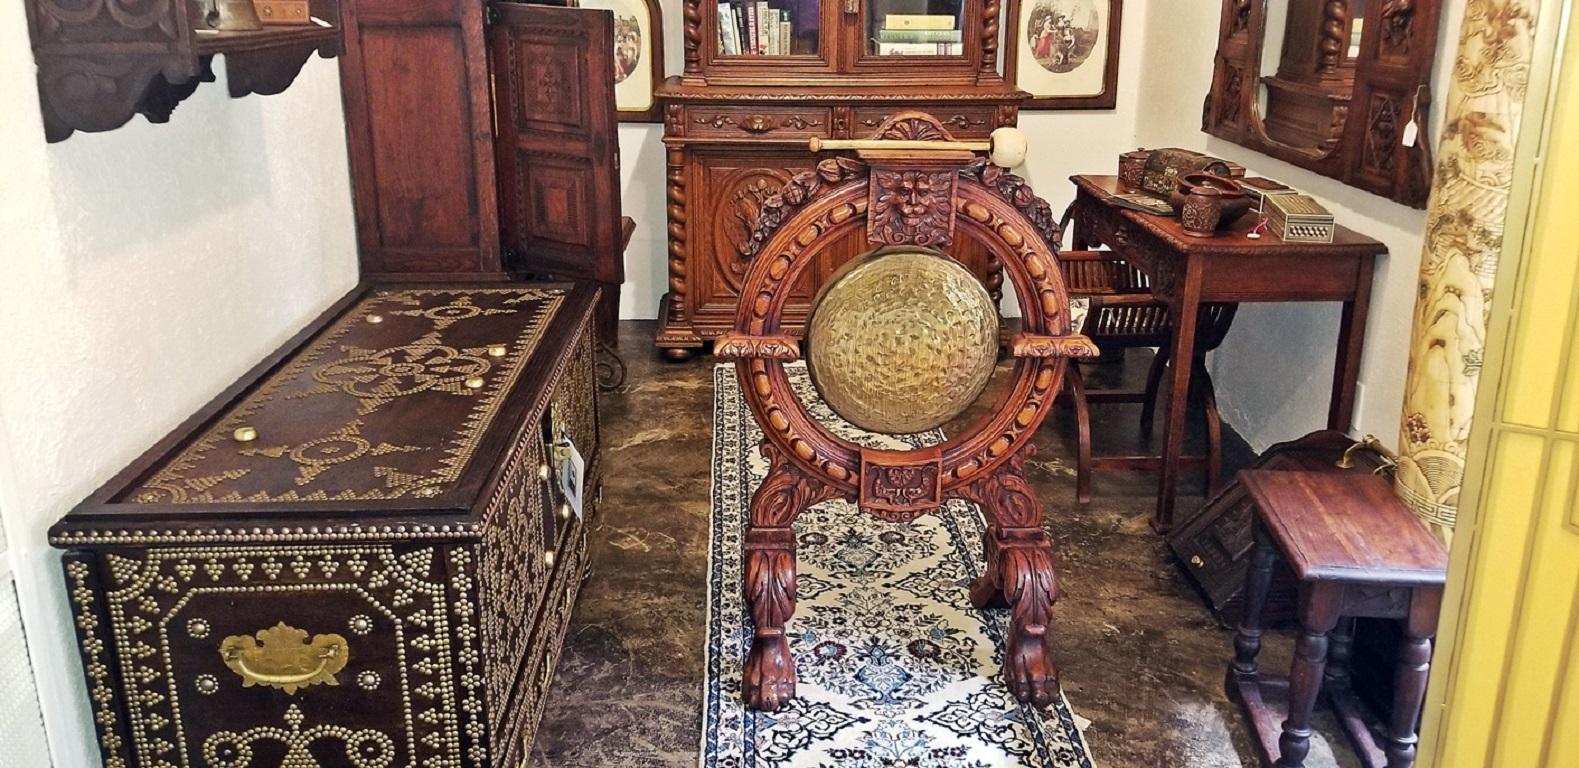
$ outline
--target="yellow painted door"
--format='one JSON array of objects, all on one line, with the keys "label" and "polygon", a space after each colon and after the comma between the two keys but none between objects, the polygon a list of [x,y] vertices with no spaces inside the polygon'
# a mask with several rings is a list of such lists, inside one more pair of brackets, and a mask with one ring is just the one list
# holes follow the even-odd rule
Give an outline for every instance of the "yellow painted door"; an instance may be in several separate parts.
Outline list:
[{"label": "yellow painted door", "polygon": [[1519,145],[1526,198],[1515,210],[1497,280],[1481,392],[1476,404],[1470,459],[1422,738],[1422,765],[1444,768],[1516,768],[1579,767],[1579,44],[1561,32],[1569,22],[1566,11],[1556,31],[1546,37],[1549,55],[1531,78],[1532,103],[1545,101]]}]

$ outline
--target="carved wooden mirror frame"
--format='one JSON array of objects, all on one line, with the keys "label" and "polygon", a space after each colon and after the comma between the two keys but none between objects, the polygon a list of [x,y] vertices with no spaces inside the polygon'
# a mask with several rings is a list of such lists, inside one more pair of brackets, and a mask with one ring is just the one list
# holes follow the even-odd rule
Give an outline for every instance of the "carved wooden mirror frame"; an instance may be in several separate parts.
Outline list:
[{"label": "carved wooden mirror frame", "polygon": [[[716,340],[715,355],[735,359],[742,390],[763,432],[770,472],[751,500],[751,524],[746,534],[746,594],[756,632],[744,672],[743,693],[748,706],[774,711],[794,696],[795,671],[784,629],[795,603],[795,518],[809,506],[834,498],[855,499],[863,511],[901,523],[937,509],[947,497],[979,503],[988,519],[986,572],[971,589],[976,606],[1009,606],[1012,612],[1005,657],[1005,678],[1019,700],[1045,706],[1057,696],[1057,673],[1045,648],[1056,583],[1040,505],[1023,477],[1023,464],[1033,451],[1031,440],[1059,390],[1067,358],[1093,356],[1097,350],[1086,337],[1071,334],[1068,299],[1053,249],[1059,234],[1051,209],[1019,178],[966,151],[917,148],[914,142],[954,142],[936,119],[921,112],[896,114],[877,129],[874,139],[909,142],[908,148],[860,150],[856,158],[833,157],[798,175],[765,205],[752,238],[753,262],[745,278],[734,331]],[[862,227],[872,245],[947,246],[959,232],[984,245],[1002,264],[1019,297],[1024,328],[1009,344],[1015,363],[1011,380],[989,413],[964,431],[936,446],[907,451],[872,450],[838,437],[812,416],[793,390],[784,364],[800,358],[800,342],[782,329],[782,315],[796,280],[824,248]],[[931,183],[926,194],[947,196],[949,219],[907,223],[895,207],[878,203],[905,175],[925,174]]]},{"label": "carved wooden mirror frame", "polygon": [[1290,3],[1290,0],[1223,0],[1212,86],[1204,104],[1202,129],[1207,133],[1413,207],[1424,208],[1429,194],[1432,165],[1426,121],[1431,97],[1430,79],[1436,48],[1440,0],[1365,0],[1358,56],[1345,65],[1352,0],[1319,0],[1323,21],[1314,27],[1321,37],[1315,75],[1344,66],[1343,82],[1353,81],[1347,105],[1335,107],[1330,132],[1318,146],[1303,147],[1281,142],[1269,135],[1259,96],[1268,2]]}]

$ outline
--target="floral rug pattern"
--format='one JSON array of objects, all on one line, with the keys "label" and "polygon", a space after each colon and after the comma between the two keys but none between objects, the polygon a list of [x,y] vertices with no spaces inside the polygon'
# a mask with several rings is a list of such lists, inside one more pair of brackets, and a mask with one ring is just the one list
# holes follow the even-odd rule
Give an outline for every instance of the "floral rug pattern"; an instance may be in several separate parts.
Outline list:
[{"label": "floral rug pattern", "polygon": [[[743,401],[732,365],[715,367],[712,523],[709,558],[708,629],[702,768],[1008,768],[1094,768],[1067,702],[1061,699],[1043,714],[1014,700],[1001,679],[1002,639],[1007,627],[1007,612],[970,609],[967,586],[982,569],[981,537],[984,526],[976,506],[958,501],[909,525],[890,524],[861,513],[848,501],[825,502],[803,513],[796,524],[799,558],[797,611],[787,628],[797,660],[798,698],[779,713],[745,711],[740,696],[741,668],[751,640],[749,617],[740,588],[743,568],[741,546],[751,494],[768,472],[757,446],[762,436]],[[867,434],[839,419],[818,400],[803,367],[792,367],[791,379],[814,414],[848,439],[874,446],[898,448],[942,441],[939,431],[902,437]]]}]

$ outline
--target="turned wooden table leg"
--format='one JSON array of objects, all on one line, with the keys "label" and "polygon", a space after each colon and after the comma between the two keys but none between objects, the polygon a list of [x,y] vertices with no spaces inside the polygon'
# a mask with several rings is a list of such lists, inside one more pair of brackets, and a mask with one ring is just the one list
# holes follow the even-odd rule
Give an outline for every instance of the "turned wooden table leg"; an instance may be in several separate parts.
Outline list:
[{"label": "turned wooden table leg", "polygon": [[1328,634],[1337,623],[1343,588],[1322,584],[1306,584],[1302,594],[1300,617],[1302,632],[1296,644],[1289,682],[1288,712],[1279,741],[1279,755],[1276,765],[1280,768],[1301,768],[1309,751],[1312,716],[1323,678],[1328,649]]},{"label": "turned wooden table leg", "polygon": [[1416,589],[1413,593],[1408,617],[1405,622],[1405,637],[1400,646],[1395,672],[1394,697],[1385,750],[1388,768],[1411,768],[1415,765],[1418,739],[1417,729],[1429,674],[1432,643],[1438,619],[1441,597],[1440,589]]},{"label": "turned wooden table leg", "polygon": [[[1231,667],[1231,674],[1236,677],[1254,678],[1258,673],[1257,658],[1261,649],[1262,617],[1266,598],[1269,592],[1276,555],[1274,544],[1264,529],[1257,525],[1254,532],[1254,541],[1244,597],[1244,612],[1234,640],[1235,657]],[[1234,686],[1230,684],[1230,694],[1234,692]]]},{"label": "turned wooden table leg", "polygon": [[1351,687],[1351,671],[1352,647],[1355,624],[1354,617],[1345,617],[1340,619],[1331,635],[1326,668],[1324,673],[1323,688],[1330,694],[1346,691]]},{"label": "turned wooden table leg", "polygon": [[795,696],[796,671],[785,628],[796,607],[796,559],[793,521],[805,508],[835,495],[831,490],[802,474],[769,444],[762,445],[771,465],[768,475],[752,497],[750,526],[744,537],[745,561],[744,590],[754,628],[752,646],[743,669],[742,694],[747,708],[776,712]]}]

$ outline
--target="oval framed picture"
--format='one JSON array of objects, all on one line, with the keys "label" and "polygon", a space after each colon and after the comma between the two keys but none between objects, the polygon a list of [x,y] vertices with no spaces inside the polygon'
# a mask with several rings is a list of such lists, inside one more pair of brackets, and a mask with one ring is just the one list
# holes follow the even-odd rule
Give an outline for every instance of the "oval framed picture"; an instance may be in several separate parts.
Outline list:
[{"label": "oval framed picture", "polygon": [[654,88],[663,81],[663,60],[661,11],[657,0],[579,0],[578,7],[611,11],[614,18],[614,54],[613,58],[616,106],[619,120],[623,122],[657,122],[661,120],[659,105],[654,95]]},{"label": "oval framed picture", "polygon": [[1032,96],[1022,104],[1022,109],[1112,109],[1116,106],[1122,0],[1010,0],[1010,27],[1007,31],[1006,68],[1014,84]]}]

